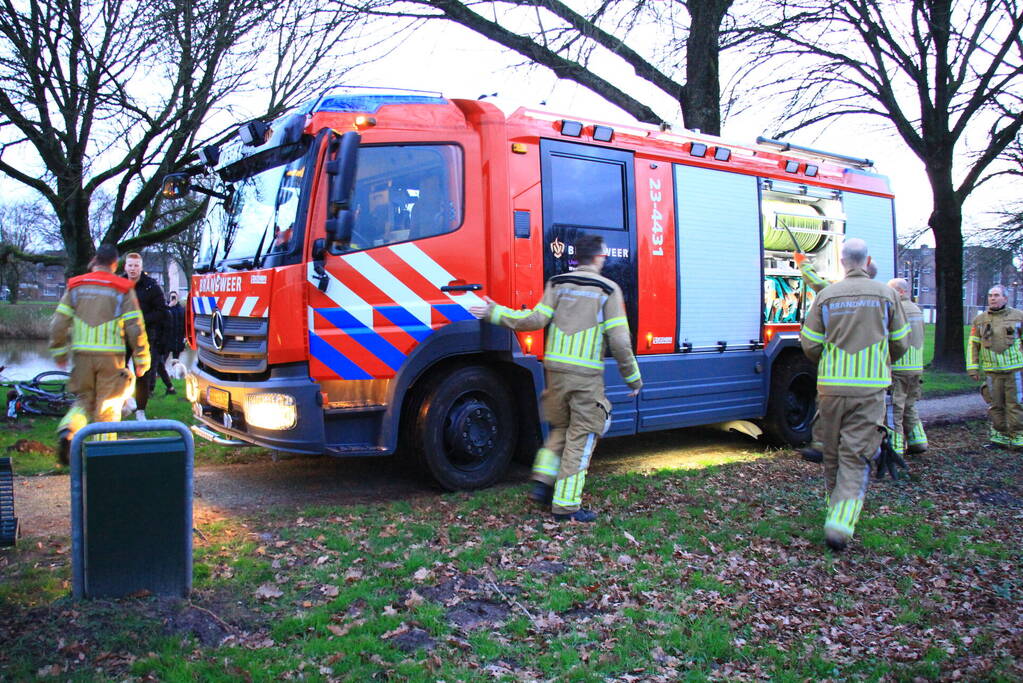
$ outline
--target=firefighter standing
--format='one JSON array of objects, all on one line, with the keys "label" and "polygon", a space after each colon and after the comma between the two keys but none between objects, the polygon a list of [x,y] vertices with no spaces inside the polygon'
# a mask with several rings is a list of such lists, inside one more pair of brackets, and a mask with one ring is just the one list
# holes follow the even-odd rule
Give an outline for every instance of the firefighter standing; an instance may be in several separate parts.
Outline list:
[{"label": "firefighter standing", "polygon": [[818,363],[819,420],[817,434],[821,438],[828,510],[824,527],[826,544],[836,551],[844,549],[853,535],[863,504],[873,459],[879,454],[885,411],[885,391],[891,383],[890,363],[903,355],[908,347],[909,327],[899,301],[891,288],[870,279],[865,269],[869,260],[866,242],[856,238],[845,241],[841,261],[846,271],[845,279],[822,289],[808,314],[801,333],[801,344],[807,356]]},{"label": "firefighter standing", "polygon": [[548,437],[537,453],[533,468],[534,486],[529,496],[532,500],[543,505],[551,504],[555,519],[593,522],[597,514],[581,507],[582,491],[590,459],[597,442],[609,426],[611,407],[604,393],[603,339],[605,335],[623,378],[635,397],[643,384],[632,349],[622,294],[617,284],[599,274],[606,260],[602,237],[584,234],[575,241],[575,251],[579,265],[574,271],[552,277],[547,283],[541,302],[532,311],[518,311],[496,304],[487,297],[487,306],[472,307],[471,312],[491,323],[517,330],[537,330],[547,326],[544,361],[546,386],[542,399],[543,413],[550,426]]},{"label": "firefighter standing", "polygon": [[909,340],[909,347],[906,353],[892,364],[892,398],[894,422],[892,436],[892,447],[898,455],[923,453],[927,450],[928,442],[915,405],[921,394],[924,337],[923,314],[919,307],[911,301],[908,281],[901,278],[889,280],[888,285],[897,293],[910,327]]},{"label": "firefighter standing", "polygon": [[71,278],[51,321],[50,349],[59,367],[66,367],[69,352],[74,360],[67,389],[76,395],[76,402],[58,425],[59,442],[58,457],[62,464],[68,464],[70,440],[76,432],[90,421],[116,421],[120,419],[121,406],[132,384],[130,375],[125,366],[124,351],[126,342],[132,350],[136,374],[141,377],[150,365],[150,354],[145,328],[131,281],[114,275],[118,257],[116,249],[110,245],[100,245],[91,263],[91,272]]},{"label": "firefighter standing", "polygon": [[1021,345],[1021,331],[1023,327],[1023,312],[1008,306],[1004,286],[994,285],[988,292],[988,310],[980,313],[974,319],[971,327],[967,365],[969,376],[976,381],[980,379],[980,370],[985,374],[991,423],[990,444],[997,446],[1023,448],[1023,380],[1021,376],[1023,368],[1023,349]]}]

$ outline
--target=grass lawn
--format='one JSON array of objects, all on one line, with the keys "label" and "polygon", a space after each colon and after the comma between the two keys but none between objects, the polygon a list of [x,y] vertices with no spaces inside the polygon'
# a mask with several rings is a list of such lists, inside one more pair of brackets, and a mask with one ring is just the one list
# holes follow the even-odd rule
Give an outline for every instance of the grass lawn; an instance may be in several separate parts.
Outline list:
[{"label": "grass lawn", "polygon": [[[979,390],[979,384],[970,379],[965,373],[953,373],[926,369],[933,358],[934,352],[934,340],[935,324],[925,324],[924,329],[924,359],[925,369],[923,380],[922,394],[924,398],[931,398],[972,392]],[[970,328],[967,324],[964,328],[964,347],[968,345],[969,332]]]},{"label": "grass lawn", "polygon": [[603,515],[596,525],[558,524],[526,505],[520,485],[389,504],[268,510],[250,519],[211,515],[197,521],[193,596],[189,602],[140,597],[73,604],[68,597],[70,569],[65,539],[46,539],[0,552],[0,678],[10,680],[163,680],[167,681],[412,680],[702,681],[707,680],[930,680],[1009,681],[1023,678],[1023,582],[1020,538],[1023,533],[1023,461],[1017,453],[983,450],[984,426],[976,423],[934,429],[931,452],[912,461],[910,479],[872,484],[855,541],[839,556],[823,548],[820,470],[787,452],[765,452],[743,462],[651,474],[596,475],[587,484],[587,498]]},{"label": "grass lawn", "polygon": [[15,339],[47,339],[49,332],[49,322],[58,302],[24,302],[19,304],[0,303],[0,338]]},{"label": "grass lawn", "polygon": [[[15,473],[25,476],[63,471],[56,463],[55,452],[56,428],[60,418],[52,417],[31,417],[23,415],[0,430],[0,455],[11,455]],[[189,403],[184,397],[184,380],[173,380],[177,395],[166,395],[161,381],[157,380],[158,387],[151,398],[146,412],[148,418],[177,420],[187,425],[193,422]],[[266,453],[262,449],[226,447],[196,437],[196,465],[227,462],[240,462]]]}]

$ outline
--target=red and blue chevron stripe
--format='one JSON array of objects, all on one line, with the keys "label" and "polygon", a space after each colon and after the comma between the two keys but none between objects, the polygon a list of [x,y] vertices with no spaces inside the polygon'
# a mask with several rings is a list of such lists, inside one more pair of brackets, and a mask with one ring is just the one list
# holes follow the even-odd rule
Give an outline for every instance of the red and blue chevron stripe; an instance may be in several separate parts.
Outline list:
[{"label": "red and blue chevron stripe", "polygon": [[440,288],[456,278],[415,244],[407,243],[382,249],[343,256],[325,267],[326,291],[319,289],[320,276],[310,264],[308,273],[309,305],[308,328],[311,374],[318,379],[368,380],[395,377],[411,351],[441,327],[455,321],[471,319],[468,308],[483,301],[472,292],[442,292]]}]

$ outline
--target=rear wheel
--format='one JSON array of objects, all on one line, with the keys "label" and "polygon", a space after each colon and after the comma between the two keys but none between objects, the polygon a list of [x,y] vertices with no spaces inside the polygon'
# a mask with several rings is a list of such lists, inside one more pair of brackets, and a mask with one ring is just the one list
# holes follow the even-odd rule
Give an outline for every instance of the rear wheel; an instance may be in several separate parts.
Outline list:
[{"label": "rear wheel", "polygon": [[29,384],[46,392],[60,394],[64,393],[67,382],[69,380],[70,374],[64,371],[46,371],[33,378]]},{"label": "rear wheel", "polygon": [[765,432],[769,440],[776,445],[799,446],[811,441],[813,420],[816,410],[816,366],[801,353],[789,353],[775,362],[772,369],[771,388],[769,396],[767,412],[764,421]]},{"label": "rear wheel", "polygon": [[441,487],[450,490],[466,490],[486,487],[497,481],[506,470],[518,440],[514,406],[504,381],[494,371],[478,366],[468,366],[439,377],[426,388],[416,411],[412,446],[419,461]]},{"label": "rear wheel", "polygon": [[74,399],[49,398],[41,396],[23,395],[20,399],[21,408],[26,412],[32,414],[58,417],[64,415],[70,408]]}]

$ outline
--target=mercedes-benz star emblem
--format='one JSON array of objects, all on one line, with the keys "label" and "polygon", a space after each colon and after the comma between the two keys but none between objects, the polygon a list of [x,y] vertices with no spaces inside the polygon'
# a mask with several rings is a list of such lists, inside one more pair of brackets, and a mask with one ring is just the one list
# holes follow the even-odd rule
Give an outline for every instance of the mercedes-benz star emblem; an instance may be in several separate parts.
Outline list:
[{"label": "mercedes-benz star emblem", "polygon": [[223,350],[225,338],[223,317],[219,311],[215,311],[212,316],[210,324],[210,333],[212,338],[213,346],[218,350]]}]

